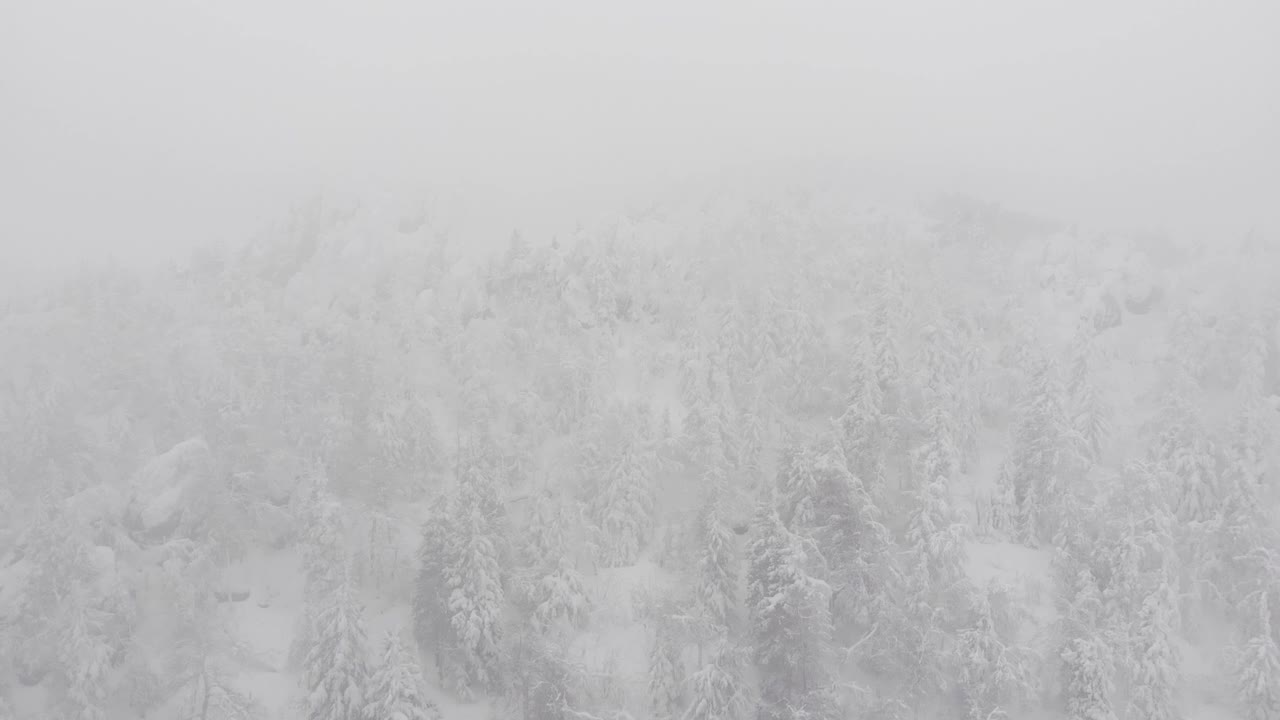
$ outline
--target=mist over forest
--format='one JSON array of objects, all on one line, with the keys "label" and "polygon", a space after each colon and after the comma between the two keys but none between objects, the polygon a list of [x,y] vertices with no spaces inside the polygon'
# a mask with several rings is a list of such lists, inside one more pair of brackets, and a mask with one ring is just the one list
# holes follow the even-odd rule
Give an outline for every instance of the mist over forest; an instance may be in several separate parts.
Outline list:
[{"label": "mist over forest", "polygon": [[1280,43],[1280,6],[1262,2],[902,3],[479,3],[123,2],[18,0],[0,37],[0,720],[1280,720]]}]

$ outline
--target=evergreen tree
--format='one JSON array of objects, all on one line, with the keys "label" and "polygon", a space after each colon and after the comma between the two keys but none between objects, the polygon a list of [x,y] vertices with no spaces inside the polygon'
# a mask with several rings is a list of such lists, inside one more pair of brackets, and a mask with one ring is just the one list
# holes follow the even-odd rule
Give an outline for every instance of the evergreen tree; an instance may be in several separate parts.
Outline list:
[{"label": "evergreen tree", "polygon": [[827,587],[811,575],[800,539],[786,528],[771,504],[762,503],[757,511],[749,551],[748,602],[751,618],[755,662],[760,680],[760,719],[765,720],[786,720],[794,717],[794,711],[810,694],[828,686],[828,657],[831,632]]},{"label": "evergreen tree", "polygon": [[1072,345],[1068,384],[1071,409],[1073,435],[1080,446],[1079,454],[1094,463],[1099,462],[1104,444],[1110,432],[1109,410],[1100,396],[1093,378],[1094,332],[1088,325],[1082,324]]},{"label": "evergreen tree", "polygon": [[1036,545],[1051,538],[1056,530],[1055,506],[1062,491],[1060,483],[1063,466],[1063,443],[1069,426],[1065,418],[1064,393],[1057,381],[1053,367],[1046,360],[1039,360],[1034,366],[1027,395],[1019,411],[1019,418],[1013,434],[1010,460],[1006,467],[1006,474],[1001,480],[1009,489],[1013,498],[1016,538],[1025,543]]},{"label": "evergreen tree", "polygon": [[744,663],[740,652],[733,648],[724,647],[714,657],[690,677],[690,691],[691,701],[682,720],[741,720],[745,718],[749,702],[743,676]]},{"label": "evergreen tree", "polygon": [[1203,523],[1211,520],[1220,509],[1220,470],[1218,460],[1219,450],[1200,421],[1200,414],[1193,401],[1194,386],[1184,378],[1175,378],[1165,390],[1157,416],[1154,422],[1158,431],[1148,456],[1161,468],[1170,473],[1175,482],[1173,493],[1177,518],[1184,523]]},{"label": "evergreen tree", "polygon": [[304,708],[306,720],[364,720],[369,684],[369,673],[363,610],[349,579],[338,583],[314,618],[314,644],[309,648],[303,668]]},{"label": "evergreen tree", "polygon": [[540,632],[546,633],[561,624],[569,628],[580,627],[585,620],[589,609],[589,601],[582,578],[568,557],[562,556],[557,562],[555,570],[543,576],[534,588],[533,599],[535,604],[533,612],[533,623]]},{"label": "evergreen tree", "polygon": [[478,691],[487,691],[498,687],[501,659],[500,646],[505,599],[503,577],[503,509],[499,499],[492,462],[478,456],[470,460],[464,468],[456,504],[456,535],[450,564],[443,568],[443,579],[446,590],[449,625],[456,642],[455,651],[458,676],[453,681],[458,691],[467,697]]},{"label": "evergreen tree", "polygon": [[967,706],[966,715],[971,720],[986,720],[994,714],[1017,711],[1032,694],[1032,677],[1028,667],[1026,653],[1010,644],[1012,639],[1001,632],[993,615],[990,590],[974,595],[974,620],[970,626],[961,630],[958,636],[958,652],[960,659],[960,685]]},{"label": "evergreen tree", "polygon": [[1115,720],[1116,716],[1112,706],[1112,677],[1113,669],[1106,641],[1095,637],[1078,637],[1068,641],[1067,645],[1062,652],[1065,674],[1065,692],[1068,715],[1071,720]]},{"label": "evergreen tree", "polygon": [[711,480],[712,488],[700,517],[702,543],[698,559],[695,591],[698,604],[711,622],[727,631],[736,625],[737,602],[739,574],[735,534],[725,519],[722,504],[723,493],[727,492],[722,476]]},{"label": "evergreen tree", "polygon": [[943,477],[937,477],[927,485],[917,497],[917,503],[908,520],[907,539],[913,555],[926,568],[929,585],[939,598],[953,592],[965,577],[967,528],[959,522],[951,506],[951,495],[948,483]]},{"label": "evergreen tree", "polygon": [[1177,693],[1179,681],[1177,650],[1173,643],[1170,605],[1174,601],[1167,586],[1145,597],[1137,629],[1136,649],[1127,717],[1136,720],[1179,720]]},{"label": "evergreen tree", "polygon": [[1108,639],[1099,629],[1103,611],[1102,601],[1096,581],[1088,567],[1083,567],[1065,593],[1067,601],[1062,624],[1063,645],[1060,653],[1064,701],[1071,720],[1116,720],[1112,703],[1114,663]]},{"label": "evergreen tree", "polygon": [[830,614],[844,627],[864,625],[889,601],[890,538],[872,498],[858,478],[851,473],[841,445],[832,438],[822,438],[818,445],[795,448],[788,453],[779,477],[780,516],[790,529],[809,544],[813,562],[822,567],[822,577],[831,589]]},{"label": "evergreen tree", "polygon": [[1240,703],[1244,707],[1248,720],[1275,720],[1280,717],[1280,650],[1277,646],[1271,623],[1271,614],[1267,594],[1261,592],[1256,594],[1257,616],[1252,636],[1243,648],[1237,671],[1237,692]]},{"label": "evergreen tree", "polygon": [[88,599],[81,591],[73,599],[74,605],[68,622],[62,631],[58,649],[60,662],[66,675],[68,701],[78,720],[105,720],[109,689],[109,680],[114,652],[104,631],[108,618],[106,613],[88,603]]},{"label": "evergreen tree", "polygon": [[453,632],[449,607],[449,589],[446,578],[446,569],[455,567],[458,561],[456,519],[447,498],[439,497],[422,528],[422,539],[418,555],[419,569],[415,584],[412,610],[415,637],[420,648],[433,650],[442,685],[448,658],[454,656],[457,639]]},{"label": "evergreen tree", "polygon": [[647,449],[640,447],[637,440],[632,442],[605,468],[603,481],[594,504],[600,537],[599,544],[602,562],[608,567],[619,567],[634,564],[648,541],[652,527],[653,489],[653,459]]},{"label": "evergreen tree", "polygon": [[678,716],[683,702],[683,691],[685,683],[685,675],[682,657],[682,647],[669,622],[659,619],[649,656],[649,691],[653,716],[661,720],[669,720]]},{"label": "evergreen tree", "polygon": [[887,449],[887,423],[883,409],[883,393],[868,353],[862,352],[854,362],[850,383],[851,387],[846,409],[838,421],[845,453],[852,473],[863,481],[871,497],[878,497],[885,483],[885,453]]},{"label": "evergreen tree", "polygon": [[346,529],[342,506],[328,490],[328,481],[322,473],[316,473],[309,479],[308,495],[302,510],[302,527],[300,549],[304,578],[304,605],[290,655],[291,664],[295,666],[303,661],[316,640],[315,612],[323,605],[323,600],[343,581],[342,570],[346,565],[345,536]]},{"label": "evergreen tree", "polygon": [[440,720],[439,710],[432,701],[425,696],[424,680],[421,668],[415,655],[400,639],[395,633],[387,633],[381,661],[370,680],[365,715],[370,720]]}]

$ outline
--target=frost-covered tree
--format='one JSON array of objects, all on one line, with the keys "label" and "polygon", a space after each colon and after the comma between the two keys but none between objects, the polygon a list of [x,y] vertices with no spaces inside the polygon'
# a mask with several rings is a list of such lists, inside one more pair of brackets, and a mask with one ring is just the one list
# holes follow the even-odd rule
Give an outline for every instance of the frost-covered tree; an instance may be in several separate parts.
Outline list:
[{"label": "frost-covered tree", "polygon": [[105,720],[110,689],[110,679],[115,651],[106,632],[108,615],[100,609],[87,604],[88,599],[82,595],[72,601],[79,606],[73,608],[59,639],[59,657],[66,676],[66,697],[75,716],[82,720]]},{"label": "frost-covered tree", "polygon": [[308,496],[302,508],[302,528],[300,548],[304,577],[304,607],[298,622],[298,626],[291,653],[291,660],[295,665],[303,660],[316,640],[315,613],[323,606],[323,599],[333,592],[336,587],[344,581],[343,572],[347,566],[348,558],[345,546],[345,519],[342,504],[327,490],[327,480],[319,473],[308,479]]},{"label": "frost-covered tree", "polygon": [[455,536],[446,540],[451,544],[450,562],[441,569],[446,593],[449,626],[456,644],[452,649],[458,674],[454,681],[457,690],[465,696],[496,688],[500,678],[502,621],[505,608],[504,571],[504,510],[499,498],[493,463],[486,458],[478,457],[469,460],[464,467],[455,504]]},{"label": "frost-covered tree", "polygon": [[928,483],[918,495],[916,504],[908,520],[906,538],[913,555],[926,568],[930,586],[939,598],[953,592],[965,577],[967,527],[959,521],[951,504],[950,484],[941,476]]},{"label": "frost-covered tree", "polygon": [[1172,598],[1168,587],[1163,587],[1145,597],[1136,630],[1135,651],[1132,661],[1129,705],[1126,717],[1136,720],[1179,720],[1180,716],[1178,699],[1179,675],[1179,659],[1174,639],[1174,625],[1172,621]]},{"label": "frost-covered tree", "polygon": [[1266,593],[1257,593],[1253,599],[1258,610],[1251,636],[1241,651],[1236,672],[1237,696],[1249,720],[1274,720],[1280,717],[1280,652],[1272,629],[1270,604]]},{"label": "frost-covered tree", "polygon": [[845,453],[851,472],[863,481],[868,491],[874,497],[878,497],[885,482],[885,454],[888,444],[888,422],[884,412],[884,393],[880,385],[869,353],[865,351],[858,353],[852,365],[849,396],[846,401],[846,408],[838,421]]},{"label": "frost-covered tree", "polygon": [[333,588],[314,618],[314,640],[308,651],[302,672],[304,717],[308,720],[363,720],[369,691],[369,676],[367,640],[363,616],[363,607],[351,582],[344,579]]},{"label": "frost-covered tree", "polygon": [[1099,461],[1111,430],[1109,409],[1099,392],[1094,372],[1095,356],[1095,332],[1091,326],[1082,323],[1072,344],[1067,384],[1072,422],[1073,436],[1079,446],[1077,454],[1095,463]]},{"label": "frost-covered tree", "polygon": [[726,631],[736,626],[738,603],[739,564],[736,537],[725,516],[723,497],[726,489],[722,478],[712,480],[712,487],[699,518],[701,546],[699,550],[695,583],[695,592],[698,605],[707,616],[708,620]]},{"label": "frost-covered tree", "polygon": [[418,573],[415,584],[412,606],[414,633],[419,647],[434,652],[437,667],[442,683],[447,657],[453,653],[456,641],[450,620],[449,603],[449,589],[446,579],[446,568],[453,568],[457,562],[455,519],[448,497],[437,497],[432,509],[422,527],[422,539],[418,554]]},{"label": "frost-covered tree", "polygon": [[1106,642],[1100,638],[1078,637],[1068,642],[1061,655],[1064,664],[1065,676],[1064,691],[1068,715],[1071,720],[1115,720],[1116,716],[1112,704],[1113,687],[1111,678],[1113,670]]},{"label": "frost-covered tree", "polygon": [[660,619],[656,624],[656,629],[649,653],[649,677],[648,686],[652,712],[655,718],[670,720],[679,716],[684,702],[684,690],[686,682],[686,675],[682,656],[683,644],[670,619]]},{"label": "frost-covered tree", "polygon": [[533,588],[533,621],[536,628],[545,633],[562,624],[570,629],[580,627],[585,620],[590,607],[590,601],[585,588],[584,579],[567,556],[562,556],[552,571],[542,576]]},{"label": "frost-covered tree", "polygon": [[415,655],[396,633],[387,633],[381,658],[369,682],[364,716],[372,720],[440,720],[441,715],[435,703],[426,697],[422,670]]},{"label": "frost-covered tree", "polygon": [[1220,483],[1219,451],[1212,437],[1204,426],[1194,400],[1195,388],[1191,382],[1175,377],[1163,391],[1157,416],[1152,422],[1157,432],[1147,457],[1170,474],[1175,483],[1172,493],[1176,500],[1174,507],[1177,518],[1184,523],[1203,523],[1211,520],[1220,507],[1221,496]]},{"label": "frost-covered tree", "polygon": [[753,524],[753,537],[749,547],[748,597],[755,660],[760,684],[759,717],[766,720],[793,719],[795,711],[810,695],[829,686],[831,622],[828,607],[829,589],[812,575],[800,539],[785,527],[771,503],[760,503]]},{"label": "frost-covered tree", "polygon": [[693,673],[689,680],[690,703],[681,720],[742,720],[746,717],[750,702],[748,691],[743,675],[745,664],[742,652],[736,648],[724,647],[704,665]]},{"label": "frost-covered tree", "polygon": [[830,611],[834,620],[843,626],[866,626],[874,614],[888,602],[891,570],[890,537],[879,510],[860,479],[850,472],[841,444],[832,438],[822,438],[816,444],[792,448],[785,457],[779,476],[778,497],[781,517],[790,529],[809,543],[832,594]]},{"label": "frost-covered tree", "polygon": [[602,469],[603,475],[593,503],[593,511],[599,532],[598,544],[601,562],[608,567],[618,567],[634,564],[647,543],[652,529],[653,489],[653,476],[654,464],[651,452],[636,440],[630,443],[609,463]]},{"label": "frost-covered tree", "polygon": [[1055,507],[1060,498],[1063,463],[1064,441],[1069,429],[1065,405],[1065,394],[1056,376],[1055,368],[1046,360],[1039,360],[1034,365],[1027,393],[1018,411],[1018,419],[1013,432],[1011,454],[1000,481],[1013,501],[1011,515],[1014,522],[1013,534],[1019,541],[1034,545],[1050,540],[1056,528]]},{"label": "frost-covered tree", "polygon": [[1074,720],[1114,720],[1116,716],[1113,706],[1115,664],[1110,639],[1102,630],[1103,605],[1097,583],[1088,567],[1083,567],[1065,590],[1065,607],[1060,625],[1063,643],[1059,655],[1061,662],[1063,702],[1070,718]]},{"label": "frost-covered tree", "polygon": [[908,519],[906,538],[908,543],[902,612],[887,616],[897,619],[899,626],[894,629],[906,635],[897,653],[896,665],[901,671],[907,694],[916,704],[933,693],[944,691],[955,673],[950,664],[950,633],[955,630],[967,583],[964,567],[967,560],[965,545],[968,527],[958,522],[951,507],[949,486],[945,478],[938,477],[917,494],[915,506]]},{"label": "frost-covered tree", "polygon": [[966,716],[971,720],[985,720],[997,713],[1018,713],[1033,694],[1033,677],[1029,654],[1023,649],[1014,645],[1014,639],[1001,630],[993,613],[991,598],[992,590],[973,594],[973,621],[958,633],[957,649],[960,660],[960,687],[966,702]]}]

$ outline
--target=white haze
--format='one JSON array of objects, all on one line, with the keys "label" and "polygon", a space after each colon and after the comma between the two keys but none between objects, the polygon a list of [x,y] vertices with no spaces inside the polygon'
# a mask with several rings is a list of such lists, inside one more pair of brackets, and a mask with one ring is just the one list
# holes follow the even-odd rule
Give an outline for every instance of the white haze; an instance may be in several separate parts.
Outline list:
[{"label": "white haze", "polygon": [[677,183],[742,173],[803,177],[815,167],[844,166],[923,191],[960,190],[1024,209],[1102,225],[1151,226],[1205,235],[1275,227],[1280,158],[1280,3],[1250,0],[1215,3],[1188,0],[923,2],[470,2],[243,0],[9,0],[0,14],[0,262],[10,273],[114,254],[131,261],[171,256],[196,244],[241,238],[301,196],[335,190],[363,195],[446,192],[469,208],[464,242],[508,235],[513,227],[546,228]]}]

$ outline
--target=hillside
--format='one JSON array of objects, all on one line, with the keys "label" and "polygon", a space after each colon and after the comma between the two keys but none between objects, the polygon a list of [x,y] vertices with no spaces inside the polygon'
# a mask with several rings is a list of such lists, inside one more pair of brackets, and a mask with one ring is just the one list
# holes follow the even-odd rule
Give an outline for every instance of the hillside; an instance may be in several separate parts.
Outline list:
[{"label": "hillside", "polygon": [[300,208],[278,234],[233,251],[206,251],[167,271],[86,271],[61,285],[11,299],[0,315],[0,718],[476,718],[548,719],[1053,718],[1152,720],[1280,717],[1280,535],[1280,248],[1253,240],[1204,242],[1096,235],[965,199],[879,210],[829,188],[669,203],[557,239],[513,237],[504,253],[475,262],[426,216],[317,205]]}]

